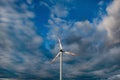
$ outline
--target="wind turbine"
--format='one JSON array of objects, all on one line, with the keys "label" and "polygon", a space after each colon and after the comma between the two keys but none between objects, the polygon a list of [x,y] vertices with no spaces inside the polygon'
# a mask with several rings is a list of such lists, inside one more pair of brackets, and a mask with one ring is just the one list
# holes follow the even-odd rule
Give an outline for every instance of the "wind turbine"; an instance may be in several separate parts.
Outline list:
[{"label": "wind turbine", "polygon": [[59,49],[60,47],[58,54],[53,58],[52,62],[54,62],[60,55],[60,80],[62,80],[62,55],[63,53],[73,55],[77,55],[75,53],[64,51],[63,50],[62,44],[59,38],[58,37],[59,45]]}]

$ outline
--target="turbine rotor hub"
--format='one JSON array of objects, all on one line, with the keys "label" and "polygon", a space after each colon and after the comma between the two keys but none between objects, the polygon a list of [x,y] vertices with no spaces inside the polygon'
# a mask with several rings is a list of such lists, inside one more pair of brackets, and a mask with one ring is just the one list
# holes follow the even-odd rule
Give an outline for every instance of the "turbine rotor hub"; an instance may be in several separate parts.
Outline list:
[{"label": "turbine rotor hub", "polygon": [[61,48],[60,51],[60,52],[64,52]]}]

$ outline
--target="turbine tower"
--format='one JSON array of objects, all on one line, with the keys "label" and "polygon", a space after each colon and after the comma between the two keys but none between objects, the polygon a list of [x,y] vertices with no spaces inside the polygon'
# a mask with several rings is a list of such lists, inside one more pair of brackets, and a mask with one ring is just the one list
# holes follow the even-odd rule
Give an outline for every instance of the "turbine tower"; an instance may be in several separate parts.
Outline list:
[{"label": "turbine tower", "polygon": [[62,55],[63,53],[73,55],[77,55],[75,53],[64,51],[63,50],[62,44],[59,38],[58,37],[59,45],[59,49],[60,47],[58,54],[54,57],[56,58],[53,58],[52,62],[54,62],[60,55],[60,80],[62,80]]}]

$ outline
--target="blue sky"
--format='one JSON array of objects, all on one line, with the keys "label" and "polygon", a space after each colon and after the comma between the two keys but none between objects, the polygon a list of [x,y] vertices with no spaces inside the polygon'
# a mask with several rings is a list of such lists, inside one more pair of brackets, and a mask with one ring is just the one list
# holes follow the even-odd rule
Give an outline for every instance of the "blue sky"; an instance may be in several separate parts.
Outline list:
[{"label": "blue sky", "polygon": [[63,54],[63,79],[68,80],[120,80],[120,62],[119,64],[120,58],[120,23],[120,1],[118,0],[6,0],[0,0],[0,80],[7,80],[5,79],[12,80],[55,80],[59,79],[59,59],[51,65],[50,62],[58,52],[59,48],[57,37],[61,39],[63,45],[63,49],[67,51],[72,51],[80,56],[74,56]]}]

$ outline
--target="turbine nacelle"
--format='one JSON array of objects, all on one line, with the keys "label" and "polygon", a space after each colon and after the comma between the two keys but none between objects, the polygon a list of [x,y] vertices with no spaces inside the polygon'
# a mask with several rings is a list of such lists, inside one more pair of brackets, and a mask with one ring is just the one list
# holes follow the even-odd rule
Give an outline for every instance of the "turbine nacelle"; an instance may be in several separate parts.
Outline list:
[{"label": "turbine nacelle", "polygon": [[60,57],[60,80],[62,80],[62,55],[63,53],[73,55],[77,55],[71,52],[69,52],[63,51],[62,45],[60,39],[58,37],[59,44],[59,48],[60,46],[59,52],[52,61],[53,62],[58,58],[56,57]]},{"label": "turbine nacelle", "polygon": [[71,52],[63,51],[62,44],[61,45],[61,41],[58,37],[59,44],[59,48],[60,48],[59,52],[52,61],[53,62],[58,58],[56,57],[61,56],[59,55],[64,53],[65,54],[75,55],[74,56],[77,54]]},{"label": "turbine nacelle", "polygon": [[64,52],[61,48],[59,51],[60,52]]}]

